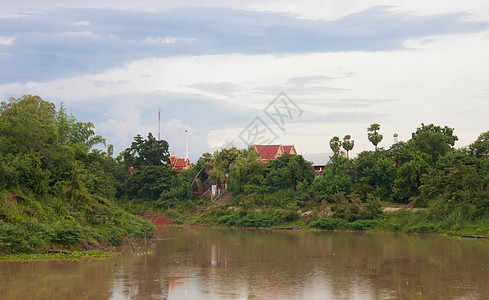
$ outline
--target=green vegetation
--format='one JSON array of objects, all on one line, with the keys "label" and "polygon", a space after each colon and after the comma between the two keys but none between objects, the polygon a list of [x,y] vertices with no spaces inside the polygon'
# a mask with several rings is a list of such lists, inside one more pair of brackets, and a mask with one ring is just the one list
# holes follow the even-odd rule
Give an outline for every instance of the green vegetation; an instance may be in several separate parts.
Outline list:
[{"label": "green vegetation", "polygon": [[84,259],[106,259],[118,254],[119,253],[114,252],[110,252],[97,250],[91,250],[89,251],[74,251],[67,253],[45,253],[41,254],[37,253],[29,254],[28,253],[12,254],[0,257],[0,262],[16,262],[39,261],[78,261]]},{"label": "green vegetation", "polygon": [[95,134],[93,124],[79,121],[67,113],[63,105],[57,111],[54,104],[43,100],[39,97],[29,95],[1,103],[0,110],[0,253],[21,253],[42,252],[48,249],[65,248],[70,249],[98,247],[105,244],[117,244],[126,238],[149,235],[153,227],[150,223],[126,212],[116,204],[116,194],[121,186],[118,176],[125,172],[112,157],[112,146],[108,146],[106,151],[96,150],[93,146],[106,143],[103,138]]},{"label": "green vegetation", "polygon": [[[242,150],[234,148],[217,151],[212,155],[207,153],[200,159],[198,165],[205,166],[200,176],[206,176],[220,182],[226,180],[229,190],[236,196],[233,202],[223,207],[208,207],[204,210],[197,203],[190,209],[183,209],[176,200],[174,208],[168,216],[180,223],[193,223],[245,227],[270,227],[292,225],[332,230],[382,230],[400,232],[465,234],[489,234],[489,133],[484,133],[472,144],[467,147],[458,149],[454,148],[457,138],[452,127],[420,124],[409,141],[396,143],[387,149],[378,146],[382,139],[379,124],[371,124],[368,129],[367,137],[375,147],[375,151],[364,151],[350,159],[341,148],[348,152],[354,147],[350,136],[346,135],[342,142],[337,136],[331,139],[330,144],[333,154],[322,175],[314,177],[311,165],[300,156],[287,154],[268,162],[261,162],[253,148]],[[382,206],[388,204],[402,210],[384,212]],[[287,212],[292,218],[282,219],[275,213],[279,210]]]},{"label": "green vegetation", "polygon": [[[454,149],[457,138],[452,127],[420,124],[409,141],[396,143],[387,150],[379,146],[383,138],[378,124],[369,125],[366,138],[375,146],[375,151],[363,151],[353,158],[348,157],[355,144],[350,135],[332,138],[329,143],[333,153],[322,175],[315,175],[313,166],[300,155],[285,154],[267,162],[262,162],[253,147],[246,149],[230,148],[203,154],[191,170],[175,171],[168,165],[170,145],[165,141],[156,139],[150,134],[145,138],[138,134],[130,146],[114,158],[111,144],[106,146],[103,138],[95,134],[93,124],[78,121],[61,106],[57,111],[54,104],[30,95],[0,103],[0,254],[43,252],[49,249],[69,249],[94,248],[109,244],[116,245],[128,238],[148,236],[153,228],[151,224],[131,214],[153,212],[161,213],[177,224],[196,224],[239,227],[294,227],[333,230],[383,230],[395,232],[489,234],[489,132],[484,133],[467,148]],[[213,184],[222,191],[226,189],[235,196],[231,203],[212,202],[209,193]],[[410,207],[399,211],[383,212],[385,204]],[[105,150],[95,149],[95,145],[102,146]]]}]

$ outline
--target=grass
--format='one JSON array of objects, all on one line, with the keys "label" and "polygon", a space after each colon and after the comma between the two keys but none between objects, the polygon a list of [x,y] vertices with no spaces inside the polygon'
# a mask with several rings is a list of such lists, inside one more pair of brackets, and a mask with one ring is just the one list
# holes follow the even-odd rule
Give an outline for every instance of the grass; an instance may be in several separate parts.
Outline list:
[{"label": "grass", "polygon": [[110,258],[120,253],[115,252],[111,252],[96,250],[92,250],[88,251],[76,251],[70,252],[73,254],[57,253],[45,253],[41,254],[37,253],[31,254],[24,253],[16,254],[12,254],[0,257],[0,262],[22,262],[41,261],[45,262],[60,261],[78,261],[86,259],[106,259]]}]

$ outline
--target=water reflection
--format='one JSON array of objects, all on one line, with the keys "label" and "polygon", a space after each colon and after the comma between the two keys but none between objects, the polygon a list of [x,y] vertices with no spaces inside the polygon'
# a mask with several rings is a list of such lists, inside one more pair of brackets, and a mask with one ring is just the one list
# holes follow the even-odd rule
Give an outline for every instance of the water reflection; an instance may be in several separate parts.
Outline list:
[{"label": "water reflection", "polygon": [[154,251],[147,255],[122,255],[110,260],[73,263],[14,263],[0,264],[0,295],[6,299],[206,299],[489,299],[489,278],[486,273],[489,268],[489,245],[487,240],[472,240],[405,235],[255,230],[246,230],[166,227],[158,231],[158,239],[148,246]]}]

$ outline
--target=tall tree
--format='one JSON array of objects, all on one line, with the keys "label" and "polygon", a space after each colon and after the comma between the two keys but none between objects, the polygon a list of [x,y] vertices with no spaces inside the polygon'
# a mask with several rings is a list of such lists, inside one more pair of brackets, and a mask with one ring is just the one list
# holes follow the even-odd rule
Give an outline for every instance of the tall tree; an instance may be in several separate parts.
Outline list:
[{"label": "tall tree", "polygon": [[469,146],[469,150],[472,155],[474,155],[479,158],[485,157],[489,156],[489,131],[486,132],[481,134],[480,134],[477,140]]},{"label": "tall tree", "polygon": [[147,139],[143,139],[139,134],[135,137],[130,147],[126,149],[121,154],[126,164],[131,167],[135,167],[139,166],[146,165],[160,166],[165,164],[169,160],[168,142],[164,140],[157,140],[150,132]]},{"label": "tall tree", "polygon": [[341,142],[339,137],[335,136],[329,141],[331,150],[332,148],[333,154],[336,154],[340,152],[341,146]]},{"label": "tall tree", "polygon": [[168,143],[164,140],[157,140],[150,132],[147,139],[142,138],[139,134],[135,137],[130,147],[123,151],[118,159],[123,160],[126,170],[131,170],[120,177],[125,181],[121,189],[120,195],[124,197],[143,199],[149,201],[157,201],[162,192],[169,189],[174,171],[165,163],[169,160]]},{"label": "tall tree", "polygon": [[367,130],[368,132],[368,140],[374,145],[375,149],[376,151],[377,149],[377,145],[382,141],[383,137],[378,131],[380,130],[380,125],[376,123],[374,123],[369,126]]},{"label": "tall tree", "polygon": [[349,151],[351,151],[353,149],[354,145],[354,140],[351,140],[351,136],[350,135],[346,135],[343,139],[343,142],[341,144],[343,148],[346,152],[347,154],[347,158],[349,158]]},{"label": "tall tree", "polygon": [[44,100],[38,96],[26,95],[16,99],[12,98],[7,102],[2,102],[0,108],[0,151],[6,153],[19,154],[21,153],[36,152],[41,154],[41,156],[50,155],[53,143],[56,139],[56,129],[55,120],[56,110],[54,104]]},{"label": "tall tree", "polygon": [[438,158],[442,156],[451,151],[455,143],[458,139],[458,137],[454,135],[454,129],[446,126],[445,127],[437,126],[433,124],[426,125],[422,123],[420,127],[412,134],[412,138],[410,141],[411,145],[417,150],[421,152],[426,153],[430,156],[430,165],[434,165]]},{"label": "tall tree", "polygon": [[339,164],[340,164],[344,157],[344,152],[342,152],[341,147],[341,141],[339,137],[335,136],[330,140],[330,146],[333,152],[333,154],[330,158],[331,163],[333,168],[333,174],[336,174],[337,169]]}]

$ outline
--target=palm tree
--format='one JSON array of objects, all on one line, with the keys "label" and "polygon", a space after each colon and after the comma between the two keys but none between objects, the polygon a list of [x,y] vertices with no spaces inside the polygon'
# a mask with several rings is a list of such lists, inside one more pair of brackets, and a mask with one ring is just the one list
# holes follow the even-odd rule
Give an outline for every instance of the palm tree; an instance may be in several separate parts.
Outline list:
[{"label": "palm tree", "polygon": [[375,149],[376,151],[377,149],[377,145],[382,141],[383,137],[382,135],[378,133],[378,130],[380,130],[380,125],[376,123],[370,125],[367,131],[368,131],[368,138],[370,142],[374,145]]},{"label": "palm tree", "polygon": [[330,146],[334,154],[335,154],[339,153],[341,145],[340,138],[336,136],[334,136],[330,141]]},{"label": "palm tree", "polygon": [[347,158],[349,158],[349,151],[351,151],[353,149],[354,145],[354,140],[351,140],[351,136],[350,135],[346,135],[343,139],[343,142],[341,143],[343,148],[347,153]]}]

